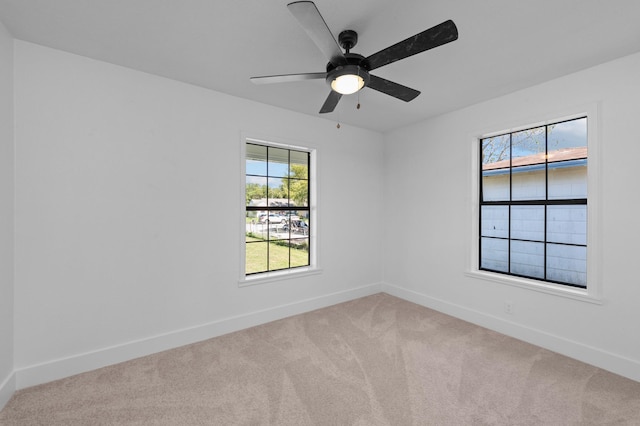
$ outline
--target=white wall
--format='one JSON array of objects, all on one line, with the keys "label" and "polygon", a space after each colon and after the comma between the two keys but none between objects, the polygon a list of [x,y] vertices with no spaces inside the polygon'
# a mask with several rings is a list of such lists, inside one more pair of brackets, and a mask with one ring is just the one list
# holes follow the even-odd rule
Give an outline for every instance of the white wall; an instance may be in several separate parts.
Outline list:
[{"label": "white wall", "polygon": [[[353,228],[347,218],[352,210],[360,229],[375,229],[382,219],[378,209],[359,215],[361,201],[374,206],[382,203],[383,136],[344,125],[338,131],[334,122],[298,114],[16,40],[15,75],[16,107],[16,221],[15,356],[17,388],[27,386],[288,315],[379,291],[382,259],[379,237],[366,231],[345,239]],[[239,288],[240,208],[240,134],[246,132],[318,148],[319,224],[323,229],[319,250],[322,274]]]},{"label": "white wall", "polygon": [[14,325],[13,317],[14,307],[14,240],[13,236],[14,218],[14,164],[13,117],[13,39],[0,21],[0,409],[13,393],[15,385],[13,373]]},{"label": "white wall", "polygon": [[[636,269],[640,228],[637,213],[640,203],[640,193],[637,188],[640,153],[640,133],[637,102],[640,97],[640,53],[506,96],[438,117],[386,135],[385,219],[393,223],[413,223],[406,231],[388,233],[385,246],[385,280],[391,292],[464,318],[640,380],[640,341],[638,337],[640,286]],[[478,279],[464,274],[469,266],[469,246],[473,239],[470,235],[472,217],[471,192],[472,139],[482,132],[496,131],[536,123],[557,111],[567,113],[595,103],[600,104],[599,125],[601,156],[600,242],[603,303],[599,305]],[[508,300],[514,305],[514,315],[507,315],[503,305]]]}]

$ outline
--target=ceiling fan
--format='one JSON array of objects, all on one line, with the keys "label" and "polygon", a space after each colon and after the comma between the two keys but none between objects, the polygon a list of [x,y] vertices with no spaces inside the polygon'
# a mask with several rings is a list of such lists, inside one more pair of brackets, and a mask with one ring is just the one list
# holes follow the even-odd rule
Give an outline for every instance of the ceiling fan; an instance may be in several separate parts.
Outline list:
[{"label": "ceiling fan", "polygon": [[[299,22],[308,35],[329,61],[324,72],[278,75],[254,77],[250,79],[253,83],[260,84],[292,82],[317,79],[325,79],[332,89],[319,112],[328,113],[334,110],[342,96],[355,93],[365,87],[370,88],[409,103],[421,93],[416,90],[371,74],[370,71],[411,56],[456,40],[458,36],[457,27],[451,19],[366,57],[349,51],[357,44],[358,36],[354,30],[345,30],[340,33],[337,42],[317,8],[312,1],[296,1],[287,5],[289,10]],[[340,46],[345,50],[344,54]]]}]

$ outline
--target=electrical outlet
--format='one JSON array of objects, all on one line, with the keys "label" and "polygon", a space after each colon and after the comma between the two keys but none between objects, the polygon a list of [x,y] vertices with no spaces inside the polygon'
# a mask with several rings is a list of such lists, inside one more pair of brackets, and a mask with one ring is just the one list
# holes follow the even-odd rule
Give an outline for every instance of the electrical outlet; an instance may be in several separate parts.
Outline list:
[{"label": "electrical outlet", "polygon": [[514,305],[512,301],[505,301],[504,303],[504,307],[505,313],[512,315],[514,314]]}]

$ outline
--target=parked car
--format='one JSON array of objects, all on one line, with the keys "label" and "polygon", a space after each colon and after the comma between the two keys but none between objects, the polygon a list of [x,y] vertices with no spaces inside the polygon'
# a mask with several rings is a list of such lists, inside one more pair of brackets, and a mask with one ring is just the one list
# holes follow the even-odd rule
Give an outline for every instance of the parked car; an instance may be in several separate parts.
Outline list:
[{"label": "parked car", "polygon": [[268,215],[264,214],[260,216],[260,222],[264,223],[268,221],[273,224],[277,223],[281,223],[284,224],[287,222],[287,218],[284,216],[277,214],[270,214]]},{"label": "parked car", "polygon": [[290,222],[290,227],[288,222],[283,226],[283,230],[288,232],[290,228],[292,233],[298,233],[304,235],[308,235],[309,233],[309,227],[307,223],[301,220],[291,220]]}]

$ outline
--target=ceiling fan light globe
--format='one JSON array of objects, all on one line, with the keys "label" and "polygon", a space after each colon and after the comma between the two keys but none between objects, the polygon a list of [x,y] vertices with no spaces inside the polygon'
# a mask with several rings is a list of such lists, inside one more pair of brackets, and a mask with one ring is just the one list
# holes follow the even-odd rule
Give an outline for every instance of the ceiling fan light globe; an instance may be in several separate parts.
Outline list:
[{"label": "ceiling fan light globe", "polygon": [[331,82],[331,88],[335,91],[343,95],[347,95],[355,93],[360,90],[364,87],[365,83],[364,79],[360,75],[350,74],[345,74],[337,77]]}]

